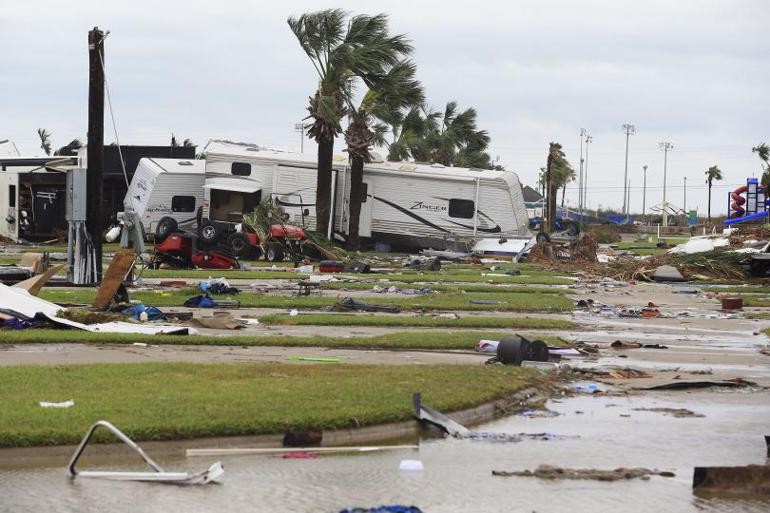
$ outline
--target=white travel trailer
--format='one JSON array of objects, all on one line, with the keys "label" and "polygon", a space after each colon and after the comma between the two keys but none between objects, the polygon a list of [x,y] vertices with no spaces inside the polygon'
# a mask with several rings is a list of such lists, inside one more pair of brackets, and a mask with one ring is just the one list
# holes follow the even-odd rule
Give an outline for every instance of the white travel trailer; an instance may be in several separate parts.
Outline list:
[{"label": "white travel trailer", "polygon": [[[452,242],[487,237],[531,237],[521,186],[516,174],[505,171],[482,170],[380,160],[366,165],[364,169],[364,194],[359,223],[360,237],[404,248],[426,248],[444,249]],[[248,211],[249,207],[270,197],[285,208],[291,223],[311,229],[315,227],[316,155],[283,152],[254,145],[211,140],[203,151],[206,162],[206,181],[203,208],[203,217],[223,219],[231,212]],[[345,157],[335,156],[333,164],[333,206],[332,211],[334,236],[345,238],[349,223],[350,168]]]},{"label": "white travel trailer", "polygon": [[205,162],[200,160],[141,158],[127,191],[124,201],[124,207],[133,209],[141,220],[147,236],[154,234],[159,220],[165,217],[174,218],[179,226],[191,226],[195,224],[197,211],[203,204],[205,173]]}]

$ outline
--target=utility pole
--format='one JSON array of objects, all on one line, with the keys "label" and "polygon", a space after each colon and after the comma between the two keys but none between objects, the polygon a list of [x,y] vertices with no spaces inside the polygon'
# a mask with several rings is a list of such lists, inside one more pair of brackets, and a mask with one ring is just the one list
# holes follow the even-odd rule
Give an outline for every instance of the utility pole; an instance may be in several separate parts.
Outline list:
[{"label": "utility pole", "polygon": [[664,152],[664,162],[663,185],[663,200],[662,204],[663,214],[663,223],[664,227],[668,227],[668,207],[666,199],[666,190],[667,168],[667,153],[673,150],[674,147],[672,143],[668,142],[659,142],[659,149]]},{"label": "utility pole", "polygon": [[635,134],[635,126],[630,124],[623,124],[622,127],[626,135],[625,159],[624,178],[624,190],[623,213],[628,216],[627,196],[628,192],[627,188],[628,176],[628,159],[629,141],[630,135]]},{"label": "utility pole", "polygon": [[627,208],[626,217],[629,218],[630,214],[630,200],[631,182],[630,177],[627,183],[627,191],[626,202]]},{"label": "utility pole", "polygon": [[88,128],[87,145],[87,158],[86,191],[88,199],[86,211],[86,228],[89,234],[94,250],[96,284],[102,281],[102,270],[103,192],[103,164],[104,159],[103,146],[105,81],[103,64],[104,60],[104,32],[95,27],[88,34],[89,62]]},{"label": "utility pole", "polygon": [[301,144],[300,149],[300,153],[304,153],[304,124],[300,122],[301,123],[295,123],[294,127],[295,131],[299,132],[300,136],[300,142]]},{"label": "utility pole", "polygon": [[584,170],[583,193],[583,202],[584,208],[588,208],[587,198],[588,178],[588,156],[589,144],[592,143],[592,136],[588,134],[585,138],[585,153]]},{"label": "utility pole", "polygon": [[687,212],[687,204],[686,200],[687,196],[687,177],[682,178],[684,182],[683,197],[683,207],[685,212]]},{"label": "utility pole", "polygon": [[583,210],[583,198],[584,176],[583,144],[584,138],[588,133],[585,128],[580,128],[580,161],[579,172],[578,195],[578,211],[582,218]]},{"label": "utility pole", "polygon": [[643,177],[644,175],[643,184],[643,217],[646,225],[647,222],[646,213],[646,175],[648,167],[647,165],[643,165]]}]

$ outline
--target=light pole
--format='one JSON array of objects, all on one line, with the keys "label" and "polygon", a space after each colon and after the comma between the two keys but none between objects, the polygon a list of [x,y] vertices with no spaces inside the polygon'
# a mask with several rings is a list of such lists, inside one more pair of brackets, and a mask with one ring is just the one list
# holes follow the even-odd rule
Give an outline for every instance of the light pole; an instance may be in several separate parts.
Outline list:
[{"label": "light pole", "polygon": [[643,177],[644,175],[643,182],[643,217],[646,225],[647,220],[646,215],[646,175],[648,167],[647,165],[643,165]]},{"label": "light pole", "polygon": [[687,205],[686,201],[687,195],[687,177],[683,177],[684,186],[683,191],[683,207],[685,212],[687,212]]},{"label": "light pole", "polygon": [[631,180],[629,179],[627,183],[627,190],[626,203],[627,207],[626,218],[630,218],[630,196],[631,184]]},{"label": "light pole", "polygon": [[664,152],[664,162],[663,185],[663,200],[662,204],[663,214],[663,224],[666,228],[668,225],[668,206],[666,200],[666,189],[667,167],[667,153],[673,150],[674,147],[672,143],[668,142],[659,142],[659,149]]},{"label": "light pole", "polygon": [[630,124],[625,124],[621,126],[626,135],[625,159],[624,178],[624,190],[623,213],[628,216],[627,194],[628,194],[627,186],[628,178],[628,157],[629,141],[630,135],[635,134],[635,126]]},{"label": "light pole", "polygon": [[294,127],[295,131],[299,132],[300,136],[301,148],[300,152],[304,154],[304,124],[300,122],[301,123],[295,123]]},{"label": "light pole", "polygon": [[584,208],[588,208],[587,198],[588,178],[588,155],[589,145],[593,139],[591,135],[587,135],[585,138],[585,152],[584,169],[583,192],[583,199],[582,203]]},{"label": "light pole", "polygon": [[584,137],[588,135],[587,129],[581,127],[580,132],[580,164],[579,168],[578,199],[578,211],[581,217],[583,213],[583,198],[584,176],[584,170],[583,147]]}]

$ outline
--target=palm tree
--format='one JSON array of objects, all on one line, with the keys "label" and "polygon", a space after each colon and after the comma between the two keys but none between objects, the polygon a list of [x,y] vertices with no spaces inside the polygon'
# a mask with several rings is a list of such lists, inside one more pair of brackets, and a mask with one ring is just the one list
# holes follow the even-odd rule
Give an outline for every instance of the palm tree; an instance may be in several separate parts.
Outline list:
[{"label": "palm tree", "polygon": [[752,153],[757,153],[759,158],[763,161],[763,175],[761,181],[762,184],[766,186],[770,186],[770,148],[767,143],[763,142],[757,146],[752,148]]},{"label": "palm tree", "polygon": [[486,131],[477,129],[477,112],[473,107],[457,113],[457,102],[452,101],[447,103],[438,125],[438,129],[428,136],[428,140],[431,147],[431,161],[449,166],[457,161],[457,152],[464,149],[473,152],[483,152],[489,144],[489,137]]},{"label": "palm tree", "polygon": [[567,160],[561,144],[550,142],[545,173],[546,189],[546,219],[545,228],[547,232],[552,231],[556,213],[556,198],[557,192],[560,187],[565,186],[571,175],[574,180],[574,171]]},{"label": "palm tree", "polygon": [[429,112],[423,104],[411,108],[404,116],[395,119],[390,123],[388,128],[394,138],[390,143],[386,143],[389,151],[387,157],[389,161],[399,161],[408,160],[410,157],[417,161],[430,161],[430,149],[426,141],[428,136],[432,131],[437,130],[437,119],[441,113]]},{"label": "palm tree", "polygon": [[708,218],[709,224],[711,221],[711,198],[712,182],[715,180],[719,181],[723,179],[722,172],[716,165],[712,166],[705,172],[706,176],[706,182],[708,185]]},{"label": "palm tree", "polygon": [[72,156],[77,155],[77,150],[83,146],[82,142],[76,138],[71,141],[70,143],[65,146],[61,147],[54,152],[54,155],[59,156]]},{"label": "palm tree", "polygon": [[402,61],[391,67],[385,75],[375,81],[364,96],[359,106],[349,106],[348,113],[350,122],[345,134],[347,149],[351,164],[351,177],[348,236],[347,247],[352,251],[360,248],[359,231],[360,210],[363,198],[363,166],[372,160],[369,150],[372,145],[382,145],[389,126],[404,116],[403,111],[423,102],[424,96],[421,84],[415,78],[416,67],[412,61]]},{"label": "palm tree", "polygon": [[38,128],[37,133],[41,142],[41,148],[45,153],[45,154],[50,156],[52,151],[52,144],[50,138],[52,134],[43,128]]},{"label": "palm tree", "polygon": [[316,194],[316,232],[326,237],[330,215],[333,149],[335,137],[342,132],[341,121],[351,101],[355,77],[360,77],[367,86],[371,86],[378,77],[384,75],[383,70],[396,64],[401,56],[411,51],[411,46],[403,35],[389,37],[386,14],[350,16],[343,9],[329,9],[291,17],[286,21],[313,65],[319,81],[315,94],[309,98],[308,118],[313,120],[308,127],[308,136],[315,139],[318,144],[318,172]]}]

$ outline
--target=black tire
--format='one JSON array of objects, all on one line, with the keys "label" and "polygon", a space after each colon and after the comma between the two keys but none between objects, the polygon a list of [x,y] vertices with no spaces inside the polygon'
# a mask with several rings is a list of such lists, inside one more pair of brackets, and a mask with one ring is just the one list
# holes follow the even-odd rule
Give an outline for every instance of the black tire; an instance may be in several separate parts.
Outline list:
[{"label": "black tire", "polygon": [[175,232],[178,228],[178,224],[176,220],[171,217],[166,216],[161,218],[156,226],[155,235],[155,243],[160,243],[164,241],[169,235]]},{"label": "black tire", "polygon": [[267,247],[266,255],[266,260],[272,262],[279,262],[284,260],[284,250],[283,246],[279,243],[270,243]]},{"label": "black tire", "polygon": [[550,237],[547,233],[543,232],[541,232],[537,234],[536,238],[536,242],[539,243],[543,243],[550,242]]},{"label": "black tire", "polygon": [[220,237],[221,231],[219,227],[212,220],[206,220],[199,224],[198,231],[198,235],[200,240],[204,243],[211,244],[217,242]]},{"label": "black tire", "polygon": [[242,233],[237,232],[230,235],[227,240],[228,247],[236,258],[245,258],[251,255],[253,248],[247,236]]}]

